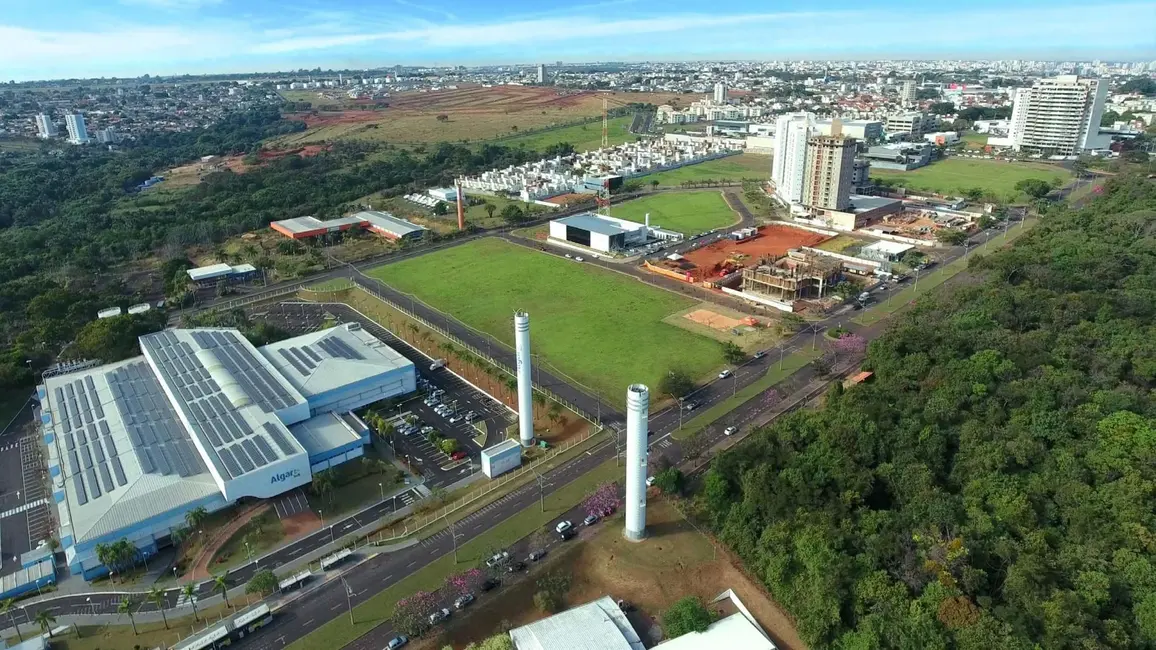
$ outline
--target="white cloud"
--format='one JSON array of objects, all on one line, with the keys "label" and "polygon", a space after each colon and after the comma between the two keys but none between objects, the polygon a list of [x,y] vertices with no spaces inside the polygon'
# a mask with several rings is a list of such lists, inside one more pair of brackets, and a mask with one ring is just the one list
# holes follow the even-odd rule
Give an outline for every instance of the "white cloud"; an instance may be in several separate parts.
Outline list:
[{"label": "white cloud", "polygon": [[121,4],[137,6],[143,6],[158,9],[177,11],[188,11],[200,9],[204,7],[222,4],[223,0],[120,0]]},{"label": "white cloud", "polygon": [[446,19],[451,20],[457,20],[457,16],[450,12],[434,6],[409,0],[393,0],[396,4],[441,16]]}]

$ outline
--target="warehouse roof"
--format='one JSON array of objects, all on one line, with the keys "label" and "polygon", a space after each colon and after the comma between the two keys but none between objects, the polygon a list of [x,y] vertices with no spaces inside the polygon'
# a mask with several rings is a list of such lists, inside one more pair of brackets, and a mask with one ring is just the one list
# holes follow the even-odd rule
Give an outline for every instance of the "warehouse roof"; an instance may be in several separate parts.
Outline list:
[{"label": "warehouse roof", "polygon": [[187,270],[188,277],[194,281],[224,276],[233,273],[233,268],[230,264],[220,263],[218,264],[210,265]]},{"label": "warehouse roof", "polygon": [[301,394],[307,398],[402,368],[413,367],[412,362],[364,330],[356,323],[349,323],[263,346],[259,351]]},{"label": "warehouse roof", "polygon": [[519,440],[513,438],[509,438],[502,442],[482,450],[481,455],[492,458],[515,448],[520,449],[521,447]]},{"label": "warehouse roof", "polygon": [[355,218],[359,218],[368,223],[371,229],[383,230],[396,236],[402,237],[412,233],[426,231],[426,228],[395,216],[388,212],[376,211],[363,211],[352,216]]},{"label": "warehouse roof", "polygon": [[512,630],[510,635],[516,650],[643,650],[643,644],[619,606],[608,595],[592,602]]},{"label": "warehouse roof", "polygon": [[344,217],[323,221],[311,216],[306,216],[277,221],[272,224],[295,234],[319,230],[337,230],[342,226],[359,225],[363,223],[362,219],[355,217]]},{"label": "warehouse roof", "polygon": [[903,202],[898,199],[892,199],[884,197],[880,197],[860,195],[850,195],[851,207],[850,212],[861,212],[875,209],[894,204],[899,204]]},{"label": "warehouse roof", "polygon": [[698,650],[704,648],[725,648],[729,650],[776,650],[776,646],[768,639],[741,613],[735,613],[713,623],[704,632],[690,632],[655,646],[661,650]]},{"label": "warehouse roof", "polygon": [[299,441],[312,459],[322,456],[333,450],[355,443],[363,442],[358,431],[354,430],[351,422],[360,428],[364,425],[352,414],[326,413],[292,426],[290,430],[295,439]]},{"label": "warehouse roof", "polygon": [[594,213],[583,213],[554,220],[557,222],[569,226],[609,236],[626,233],[632,231],[624,228],[615,221],[605,219]]},{"label": "warehouse roof", "polygon": [[914,248],[913,245],[889,241],[878,241],[865,247],[864,250],[869,249],[876,250],[889,255],[899,255]]}]

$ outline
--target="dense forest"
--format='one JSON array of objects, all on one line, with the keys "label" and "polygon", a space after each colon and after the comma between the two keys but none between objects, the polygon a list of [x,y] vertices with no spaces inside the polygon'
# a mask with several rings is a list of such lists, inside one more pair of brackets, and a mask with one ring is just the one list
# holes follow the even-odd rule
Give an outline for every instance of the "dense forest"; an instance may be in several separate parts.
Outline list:
[{"label": "dense forest", "polygon": [[92,147],[69,147],[58,155],[37,154],[0,159],[0,315],[0,345],[0,387],[24,385],[31,381],[31,370],[53,359],[100,307],[133,302],[109,271],[120,263],[159,253],[162,260],[182,259],[189,246],[209,244],[246,231],[266,227],[270,221],[305,215],[336,216],[352,208],[358,199],[375,192],[398,193],[452,182],[454,176],[523,162],[539,155],[531,151],[488,145],[473,148],[447,144],[413,152],[378,143],[342,142],[313,157],[284,156],[250,168],[245,174],[223,171],[206,174],[201,183],[187,189],[136,195],[131,192],[140,182],[175,165],[197,160],[202,156],[255,153],[266,138],[304,128],[303,123],[282,119],[276,108],[233,115],[205,130],[149,135],[114,152]]},{"label": "dense forest", "polygon": [[1082,211],[1057,210],[1010,248],[972,261],[975,281],[923,301],[870,346],[865,366],[875,372],[874,383],[831,392],[823,409],[800,411],[774,423],[717,460],[705,478],[698,505],[717,531],[796,619],[800,633],[812,648],[943,650],[1153,648],[1156,644],[1156,223],[1156,182],[1132,175],[1107,182],[1104,194]]}]

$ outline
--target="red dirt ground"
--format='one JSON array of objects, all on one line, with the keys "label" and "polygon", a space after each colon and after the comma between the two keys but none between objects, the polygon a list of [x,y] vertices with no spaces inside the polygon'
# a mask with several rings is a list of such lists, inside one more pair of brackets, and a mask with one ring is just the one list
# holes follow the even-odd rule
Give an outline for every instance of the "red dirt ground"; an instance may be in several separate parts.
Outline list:
[{"label": "red dirt ground", "polygon": [[708,270],[731,257],[735,253],[746,255],[753,261],[763,258],[773,259],[784,256],[788,250],[805,246],[814,246],[829,238],[825,235],[791,227],[770,225],[759,228],[759,234],[752,239],[740,242],[726,239],[685,254],[684,257],[700,269]]},{"label": "red dirt ground", "polygon": [[317,530],[321,527],[321,522],[317,515],[311,510],[307,510],[282,519],[281,523],[286,539],[291,540],[310,532]]},{"label": "red dirt ground", "polygon": [[[292,155],[298,155],[302,157],[314,156],[330,149],[331,145],[307,145],[291,149],[262,149],[258,154],[259,159],[264,162]],[[236,173],[244,173],[255,167],[244,162],[244,156],[237,155],[224,158],[223,163],[227,168]]]},{"label": "red dirt ground", "polygon": [[381,111],[363,110],[327,112],[320,111],[316,113],[290,113],[285,116],[291,119],[300,119],[305,122],[308,128],[314,128],[339,124],[351,124],[373,122],[381,119],[382,115]]}]

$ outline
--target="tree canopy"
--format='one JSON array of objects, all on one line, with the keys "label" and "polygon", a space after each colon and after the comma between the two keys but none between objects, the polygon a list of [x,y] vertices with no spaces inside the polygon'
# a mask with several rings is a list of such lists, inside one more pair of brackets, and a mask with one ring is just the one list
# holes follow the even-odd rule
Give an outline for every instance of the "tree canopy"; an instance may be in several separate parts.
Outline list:
[{"label": "tree canopy", "polygon": [[675,602],[662,614],[662,624],[666,638],[673,638],[692,632],[704,632],[713,621],[713,615],[704,605],[700,598],[693,596],[687,596]]},{"label": "tree canopy", "polygon": [[1102,194],[1081,211],[1056,210],[1012,247],[971,261],[977,280],[922,300],[871,345],[864,365],[876,379],[829,398],[823,409],[797,411],[752,434],[747,442],[721,455],[704,478],[699,502],[712,526],[796,619],[800,635],[811,648],[986,650],[1152,648],[1156,635],[1156,417],[1156,184],[1137,175],[1109,179]]}]

